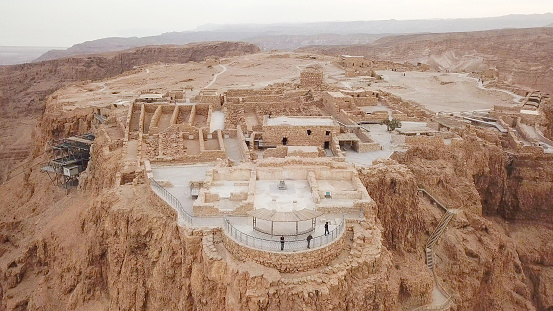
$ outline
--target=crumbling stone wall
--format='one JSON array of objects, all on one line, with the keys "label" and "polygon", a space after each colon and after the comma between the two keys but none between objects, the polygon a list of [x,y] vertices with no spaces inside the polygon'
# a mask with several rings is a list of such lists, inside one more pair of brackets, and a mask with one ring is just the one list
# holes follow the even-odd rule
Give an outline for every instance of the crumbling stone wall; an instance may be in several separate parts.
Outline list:
[{"label": "crumbling stone wall", "polygon": [[275,148],[270,148],[266,150],[263,154],[263,157],[267,157],[282,158],[286,157],[288,150],[289,149],[285,146],[278,146]]},{"label": "crumbling stone wall", "polygon": [[320,88],[323,83],[324,77],[323,71],[319,68],[312,67],[308,67],[300,72],[300,87],[308,89],[315,89]]},{"label": "crumbling stone wall", "polygon": [[393,110],[392,113],[393,117],[401,121],[425,121],[429,119],[432,115],[434,114],[419,104],[412,101],[404,101],[399,97],[387,92],[380,91],[380,98],[383,104],[387,106]]},{"label": "crumbling stone wall", "polygon": [[245,112],[244,104],[234,103],[230,103],[226,102],[224,106],[225,118],[225,129],[233,129],[238,127],[236,126],[241,126],[242,128],[246,128],[245,116],[244,112]]}]

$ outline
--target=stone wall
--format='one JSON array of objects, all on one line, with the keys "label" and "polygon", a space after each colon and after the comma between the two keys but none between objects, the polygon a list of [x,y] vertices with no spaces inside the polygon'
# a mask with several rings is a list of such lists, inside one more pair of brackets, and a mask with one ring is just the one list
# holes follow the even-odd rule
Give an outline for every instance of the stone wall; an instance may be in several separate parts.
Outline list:
[{"label": "stone wall", "polygon": [[356,106],[373,106],[377,104],[378,102],[378,98],[375,96],[367,96],[365,97],[354,97],[354,102]]},{"label": "stone wall", "polygon": [[337,115],[340,109],[348,109],[352,108],[353,98],[350,96],[345,95],[339,92],[325,92],[322,96],[323,101],[323,105],[327,111],[333,115]]},{"label": "stone wall", "polygon": [[309,67],[304,70],[301,71],[300,76],[300,87],[309,89],[310,88],[320,88],[323,83],[324,76],[323,71],[317,68],[309,68]]},{"label": "stone wall", "polygon": [[380,91],[381,95],[380,96],[381,101],[387,106],[393,110],[393,117],[398,119],[402,121],[425,121],[435,114],[424,107],[417,103],[412,101],[404,101],[399,97],[387,92]]},{"label": "stone wall", "polygon": [[236,129],[236,138],[238,142],[239,146],[239,150],[242,156],[243,161],[248,162],[252,161],[251,160],[251,156],[250,151],[248,147],[245,142],[245,138],[243,134],[242,129],[240,125],[238,125]]},{"label": "stone wall", "polygon": [[345,159],[345,153],[341,150],[339,142],[337,135],[333,134],[331,136],[330,149],[336,158],[340,158]]},{"label": "stone wall", "polygon": [[283,158],[286,157],[288,150],[286,146],[278,146],[275,148],[268,148],[263,154],[264,158],[265,157]]},{"label": "stone wall", "polygon": [[384,120],[389,118],[388,112],[386,111],[374,111],[369,114],[366,114],[365,119],[365,121],[370,122],[378,123]]},{"label": "stone wall", "polygon": [[340,131],[340,127],[338,124],[331,126],[308,125],[302,126],[278,125],[271,126],[264,124],[263,142],[269,145],[283,145],[283,138],[287,138],[287,145],[296,146],[311,146],[324,147],[324,142],[331,142],[331,133],[337,133]]},{"label": "stone wall", "polygon": [[283,158],[289,156],[295,156],[304,158],[308,158],[325,157],[324,151],[318,147],[316,151],[308,150],[302,150],[300,146],[299,149],[293,149],[286,146],[278,146],[275,148],[269,148],[263,153],[263,157],[268,157]]},{"label": "stone wall", "polygon": [[223,234],[223,242],[227,250],[235,257],[243,261],[253,261],[265,266],[274,268],[281,272],[292,273],[305,271],[327,265],[343,251],[346,244],[346,237],[349,235],[344,232],[338,239],[329,244],[317,249],[295,252],[287,252],[267,251],[250,248],[235,241],[226,234]]},{"label": "stone wall", "polygon": [[244,104],[238,103],[233,103],[225,102],[223,110],[225,113],[225,129],[232,129],[237,128],[238,125],[245,127],[246,123],[245,124]]},{"label": "stone wall", "polygon": [[321,147],[317,147],[317,149],[315,150],[308,150],[304,149],[300,148],[288,148],[287,152],[287,156],[295,156],[305,158],[311,158],[324,157],[326,156],[324,151]]}]

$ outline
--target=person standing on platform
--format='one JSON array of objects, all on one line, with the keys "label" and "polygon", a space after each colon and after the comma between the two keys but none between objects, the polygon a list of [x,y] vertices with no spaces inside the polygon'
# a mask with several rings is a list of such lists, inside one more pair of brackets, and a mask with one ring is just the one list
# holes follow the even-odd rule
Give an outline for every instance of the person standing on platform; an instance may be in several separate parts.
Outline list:
[{"label": "person standing on platform", "polygon": [[307,236],[307,247],[309,250],[310,246],[310,243],[312,239],[313,238],[311,234]]},{"label": "person standing on platform", "polygon": [[329,222],[327,221],[324,226],[325,230],[325,236],[330,233],[329,230]]},{"label": "person standing on platform", "polygon": [[281,250],[284,250],[284,245],[285,241],[284,240],[284,236],[281,236],[280,239],[281,246]]}]

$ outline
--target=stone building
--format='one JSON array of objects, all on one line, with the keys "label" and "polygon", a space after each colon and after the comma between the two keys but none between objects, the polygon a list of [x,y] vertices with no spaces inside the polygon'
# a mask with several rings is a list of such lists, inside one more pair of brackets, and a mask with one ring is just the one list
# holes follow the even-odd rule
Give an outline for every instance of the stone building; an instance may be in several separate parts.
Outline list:
[{"label": "stone building", "polygon": [[346,77],[365,76],[369,76],[372,74],[374,65],[373,62],[367,59],[363,56],[341,55],[341,64],[344,68]]},{"label": "stone building", "polygon": [[171,90],[167,92],[164,97],[168,99],[170,101],[180,102],[184,102],[186,99],[186,91],[184,90]]},{"label": "stone building", "polygon": [[333,115],[338,115],[341,110],[352,110],[355,106],[353,97],[346,95],[341,92],[325,92],[323,95],[323,104],[326,110]]},{"label": "stone building", "polygon": [[309,66],[300,72],[300,87],[308,89],[316,88],[320,88],[323,83],[324,75],[322,69],[319,67]]},{"label": "stone building", "polygon": [[270,145],[314,146],[328,149],[333,136],[340,132],[340,125],[331,117],[288,116],[274,117],[264,116],[263,125],[263,144]]},{"label": "stone building", "polygon": [[205,89],[201,90],[195,100],[199,103],[212,104],[215,109],[220,109],[222,101],[222,97],[219,94],[217,89]]}]

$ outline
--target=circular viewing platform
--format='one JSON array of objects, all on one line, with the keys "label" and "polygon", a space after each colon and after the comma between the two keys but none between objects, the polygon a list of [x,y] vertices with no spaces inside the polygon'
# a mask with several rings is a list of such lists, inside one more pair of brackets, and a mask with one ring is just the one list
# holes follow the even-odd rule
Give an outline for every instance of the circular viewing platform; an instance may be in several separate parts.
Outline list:
[{"label": "circular viewing platform", "polygon": [[[346,224],[343,216],[336,224],[336,221],[329,225],[329,230],[325,234],[324,229],[319,232],[315,231],[309,234],[302,234],[295,236],[277,236],[267,234],[263,234],[255,231],[247,233],[234,226],[230,219],[224,218],[223,235],[223,241],[226,248],[230,253],[241,260],[246,261],[250,260],[266,266],[275,268],[281,272],[294,272],[305,271],[325,265],[338,256],[345,246],[345,234]],[[310,237],[309,243],[307,237]],[[284,237],[284,241],[280,239]]]}]

